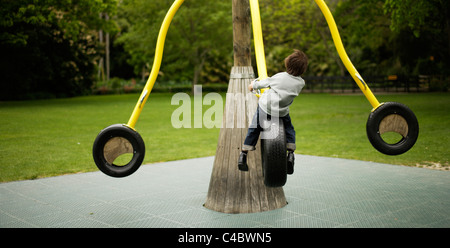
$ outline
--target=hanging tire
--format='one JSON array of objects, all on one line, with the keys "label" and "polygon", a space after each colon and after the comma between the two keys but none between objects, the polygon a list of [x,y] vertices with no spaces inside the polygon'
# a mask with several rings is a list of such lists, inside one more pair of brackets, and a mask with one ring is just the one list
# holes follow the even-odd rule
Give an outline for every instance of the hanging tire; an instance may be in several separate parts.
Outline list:
[{"label": "hanging tire", "polygon": [[[143,161],[145,154],[145,145],[143,140],[139,134],[134,130],[122,124],[115,124],[104,129],[99,133],[94,142],[93,149],[93,156],[95,163],[100,171],[109,176],[114,177],[125,177],[131,175],[139,168]],[[114,160],[121,155],[126,154],[127,153],[131,153],[132,157],[130,161],[123,165],[118,165],[114,163]]]},{"label": "hanging tire", "polygon": [[284,186],[287,180],[287,161],[286,138],[283,121],[278,118],[274,118],[270,121],[270,127],[267,129],[265,129],[268,138],[266,139],[261,138],[261,149],[262,163],[264,179],[264,184],[268,187],[280,187]]},{"label": "hanging tire", "polygon": [[[403,104],[395,102],[386,102],[373,111],[369,116],[366,127],[367,136],[372,146],[380,152],[387,155],[399,155],[404,153],[413,147],[417,140],[419,132],[419,126],[418,121],[413,111]],[[386,142],[381,135],[387,132],[392,132],[399,133],[402,137],[398,142],[390,143]]]}]

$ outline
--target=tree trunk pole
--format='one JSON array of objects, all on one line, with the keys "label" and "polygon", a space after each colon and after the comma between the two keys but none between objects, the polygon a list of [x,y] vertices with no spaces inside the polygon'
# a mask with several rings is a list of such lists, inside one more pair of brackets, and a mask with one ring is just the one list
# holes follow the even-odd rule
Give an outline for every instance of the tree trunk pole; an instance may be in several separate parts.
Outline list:
[{"label": "tree trunk pole", "polygon": [[261,153],[259,141],[255,151],[249,152],[247,160],[249,171],[244,173],[238,169],[237,162],[248,128],[257,107],[257,97],[249,93],[247,87],[255,77],[251,62],[251,22],[249,0],[232,0],[233,5],[233,31],[234,65],[231,72],[221,130],[220,131],[216,154],[207,197],[204,207],[212,210],[225,213],[252,213],[272,210],[280,208],[287,204],[282,187],[272,188],[265,186],[262,171]]},{"label": "tree trunk pole", "polygon": [[234,61],[234,66],[251,66],[251,20],[250,15],[249,0],[232,0],[233,35]]}]

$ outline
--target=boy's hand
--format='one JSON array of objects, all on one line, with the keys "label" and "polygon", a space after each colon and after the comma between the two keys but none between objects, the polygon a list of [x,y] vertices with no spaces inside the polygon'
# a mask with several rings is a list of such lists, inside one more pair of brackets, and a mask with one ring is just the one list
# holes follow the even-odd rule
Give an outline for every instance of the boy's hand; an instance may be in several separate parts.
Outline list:
[{"label": "boy's hand", "polygon": [[248,88],[251,93],[254,89],[253,86],[253,84],[254,82],[259,80],[259,78],[257,78],[253,80],[250,84],[249,86],[248,84]]}]

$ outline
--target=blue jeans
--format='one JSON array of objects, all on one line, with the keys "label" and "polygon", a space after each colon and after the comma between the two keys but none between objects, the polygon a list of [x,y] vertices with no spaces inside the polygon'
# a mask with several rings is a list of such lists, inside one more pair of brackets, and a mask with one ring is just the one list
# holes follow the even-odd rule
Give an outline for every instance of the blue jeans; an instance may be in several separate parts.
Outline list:
[{"label": "blue jeans", "polygon": [[[263,118],[271,119],[271,116],[266,113],[258,106],[257,110],[253,117],[252,122],[248,130],[248,132],[242,148],[244,150],[250,151],[255,150],[255,147],[259,138],[260,134],[263,130],[260,124],[260,112]],[[295,131],[293,126],[291,122],[290,114],[288,114],[283,117],[278,117],[283,121],[285,129],[287,145],[287,149],[293,151],[296,149],[295,140]]]}]

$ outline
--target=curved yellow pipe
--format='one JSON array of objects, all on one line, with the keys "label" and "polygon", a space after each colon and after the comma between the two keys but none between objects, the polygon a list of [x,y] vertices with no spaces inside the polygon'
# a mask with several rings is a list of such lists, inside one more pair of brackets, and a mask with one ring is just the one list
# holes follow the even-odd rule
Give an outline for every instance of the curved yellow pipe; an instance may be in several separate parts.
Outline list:
[{"label": "curved yellow pipe", "polygon": [[185,0],[175,0],[165,17],[165,18],[159,32],[153,65],[150,75],[137,103],[129,120],[127,126],[134,129],[135,125],[144,106],[153,87],[159,72],[161,64],[164,47],[165,39],[171,22],[175,14],[184,1]]},{"label": "curved yellow pipe", "polygon": [[[259,80],[262,80],[268,77],[266,65],[263,38],[261,21],[259,4],[259,0],[249,0],[250,5],[252,24],[253,34],[255,50],[255,54],[257,66]],[[255,95],[260,98],[261,94],[268,88],[264,88],[259,91],[261,92]]]},{"label": "curved yellow pipe", "polygon": [[375,109],[381,105],[371,91],[361,76],[353,65],[345,51],[342,41],[339,34],[337,26],[331,13],[328,7],[323,0],[315,0],[315,1],[321,10],[328,24],[335,45],[339,55],[342,61],[352,77],[355,81],[366,97],[374,109]]}]

